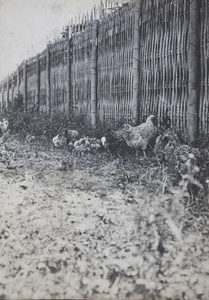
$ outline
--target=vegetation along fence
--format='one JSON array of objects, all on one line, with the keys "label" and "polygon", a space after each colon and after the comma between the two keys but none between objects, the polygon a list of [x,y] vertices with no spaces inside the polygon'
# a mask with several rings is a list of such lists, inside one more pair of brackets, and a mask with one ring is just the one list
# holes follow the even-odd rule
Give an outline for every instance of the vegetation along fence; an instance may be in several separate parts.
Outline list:
[{"label": "vegetation along fence", "polygon": [[46,49],[35,57],[23,62],[13,74],[0,84],[0,99],[1,111],[14,104],[15,96],[19,90],[23,95],[26,109],[32,108],[38,111],[51,113],[52,108],[59,108],[64,112],[81,116],[95,126],[98,121],[115,126],[122,122],[137,124],[143,121],[151,113],[158,114],[158,120],[162,120],[166,115],[170,117],[173,128],[180,132],[192,142],[199,133],[209,133],[209,5],[207,0],[140,0],[119,7],[111,5],[93,11],[90,15],[85,16],[76,22],[71,21],[63,35],[58,41],[48,44]]}]

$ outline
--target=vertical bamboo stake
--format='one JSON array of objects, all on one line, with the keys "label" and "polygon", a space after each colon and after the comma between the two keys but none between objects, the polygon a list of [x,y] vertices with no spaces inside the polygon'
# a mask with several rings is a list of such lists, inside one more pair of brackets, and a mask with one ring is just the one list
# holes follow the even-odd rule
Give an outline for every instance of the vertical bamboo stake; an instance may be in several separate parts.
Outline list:
[{"label": "vertical bamboo stake", "polygon": [[20,80],[20,68],[18,65],[17,72],[17,92],[19,92]]},{"label": "vertical bamboo stake", "polygon": [[139,58],[140,60],[139,51],[140,40],[139,31],[139,2],[136,2],[136,4],[134,14],[134,23],[133,42],[133,106],[132,104],[133,110],[133,125],[138,125],[139,117],[139,79],[140,81],[139,74]]},{"label": "vertical bamboo stake", "polygon": [[26,112],[27,110],[27,63],[25,60],[23,67],[23,96],[25,107]]},{"label": "vertical bamboo stake", "polygon": [[46,72],[47,76],[46,81],[46,88],[47,104],[46,102],[47,106],[47,113],[50,114],[51,114],[51,84],[50,80],[51,82],[50,69],[50,44],[47,45],[46,60]]},{"label": "vertical bamboo stake", "polygon": [[6,109],[5,108],[5,83],[3,83],[3,87],[2,96],[2,110]]},{"label": "vertical bamboo stake", "polygon": [[12,107],[14,107],[14,72],[12,75],[12,97],[11,101],[12,103]]},{"label": "vertical bamboo stake", "polygon": [[4,103],[4,83],[2,83],[1,90],[1,102],[0,111],[2,112],[3,111]]},{"label": "vertical bamboo stake", "polygon": [[36,100],[35,106],[36,104],[36,111],[39,112],[40,106],[40,62],[39,55],[37,55],[36,62],[36,80],[37,78],[36,85],[36,98],[35,102]]},{"label": "vertical bamboo stake", "polygon": [[198,136],[198,130],[199,132],[198,123],[198,116],[199,96],[198,85],[199,79],[198,75],[199,71],[200,59],[199,39],[200,35],[199,32],[200,28],[199,24],[200,16],[199,0],[191,0],[190,3],[190,12],[189,35],[189,50],[188,54],[189,72],[189,84],[188,82],[189,95],[187,105],[187,131],[188,137],[190,144],[194,144]]},{"label": "vertical bamboo stake", "polygon": [[99,22],[95,21],[92,28],[92,44],[91,63],[91,123],[92,127],[96,127],[97,111],[97,49],[98,51],[97,47],[98,27],[98,23]]},{"label": "vertical bamboo stake", "polygon": [[8,108],[9,104],[9,84],[10,78],[8,75],[7,80],[7,93],[6,104],[5,108]]},{"label": "vertical bamboo stake", "polygon": [[67,63],[66,61],[67,67],[66,65],[67,69],[67,109],[68,115],[69,117],[72,113],[73,105],[72,106],[71,95],[71,42],[69,38],[69,30],[68,28],[67,41]]}]

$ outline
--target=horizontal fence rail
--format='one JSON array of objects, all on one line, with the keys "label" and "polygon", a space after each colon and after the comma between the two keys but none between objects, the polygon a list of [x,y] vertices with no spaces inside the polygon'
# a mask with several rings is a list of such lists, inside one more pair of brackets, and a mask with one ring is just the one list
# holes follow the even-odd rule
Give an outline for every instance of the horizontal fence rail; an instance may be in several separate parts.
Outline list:
[{"label": "horizontal fence rail", "polygon": [[116,128],[123,123],[137,124],[143,122],[149,114],[156,114],[161,125],[165,118],[170,117],[172,128],[193,142],[196,133],[205,134],[209,133],[209,5],[207,0],[141,0],[120,6],[111,4],[94,9],[91,13],[71,23],[67,26],[60,39],[53,43],[49,43],[43,52],[21,64],[16,71],[0,84],[0,107],[2,111],[14,105],[16,95],[19,91],[24,97],[25,109],[31,109],[40,112],[46,112],[50,114],[53,108],[58,108],[67,114],[80,116],[85,122],[90,122],[94,127],[99,122]]}]

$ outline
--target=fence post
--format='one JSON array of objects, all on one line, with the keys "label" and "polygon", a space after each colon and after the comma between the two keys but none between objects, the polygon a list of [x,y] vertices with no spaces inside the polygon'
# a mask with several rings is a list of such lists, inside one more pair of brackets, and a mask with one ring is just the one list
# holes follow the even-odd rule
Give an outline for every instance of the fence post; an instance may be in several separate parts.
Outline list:
[{"label": "fence post", "polygon": [[92,44],[91,63],[91,123],[92,127],[96,128],[97,112],[97,49],[98,45],[97,41],[98,35],[98,21],[95,21],[92,28]]},{"label": "fence post", "polygon": [[190,3],[190,12],[189,35],[189,49],[188,53],[189,75],[189,82],[188,84],[189,94],[187,106],[187,129],[188,139],[190,144],[194,144],[197,139],[199,131],[199,91],[198,87],[199,79],[200,53],[200,48],[199,50],[200,42],[200,36],[199,32],[200,28],[199,18],[200,18],[199,0],[191,0]]},{"label": "fence post", "polygon": [[47,113],[50,114],[51,114],[51,84],[50,80],[51,82],[50,69],[50,44],[47,45],[46,63],[46,74],[47,72],[46,86],[47,102]]},{"label": "fence post", "polygon": [[36,80],[37,78],[36,85],[36,94],[35,105],[35,109],[38,113],[39,112],[40,106],[40,62],[39,55],[37,55],[36,62]]},{"label": "fence post", "polygon": [[1,90],[0,95],[1,93],[0,104],[0,112],[2,112],[3,100],[3,82],[1,85]]},{"label": "fence post", "polygon": [[11,100],[12,104],[12,107],[14,107],[14,77],[15,77],[13,72],[12,77],[12,102]]},{"label": "fence post", "polygon": [[2,85],[2,95],[1,100],[2,102],[1,107],[1,111],[3,111],[5,107],[4,95],[5,87],[5,82],[3,82]]},{"label": "fence post", "polygon": [[69,38],[69,32],[68,30],[67,45],[67,77],[67,108],[68,116],[70,116],[72,112],[73,106],[71,99],[71,42]]},{"label": "fence post", "polygon": [[25,60],[23,67],[23,97],[25,105],[25,109],[27,112],[27,63]]},{"label": "fence post", "polygon": [[20,81],[20,68],[18,65],[17,72],[17,93],[19,91]]},{"label": "fence post", "polygon": [[10,78],[8,75],[7,80],[7,95],[5,108],[7,109],[9,105],[9,84]]},{"label": "fence post", "polygon": [[0,102],[0,114],[2,111],[2,104],[3,96],[2,98],[3,90],[3,82],[0,86],[1,89],[0,94],[1,95]]},{"label": "fence post", "polygon": [[139,95],[139,79],[140,81],[139,74],[139,51],[140,51],[139,47],[140,43],[139,26],[139,1],[137,1],[135,5],[134,12],[134,23],[133,42],[133,125],[138,125],[139,119],[139,100],[140,102]]}]

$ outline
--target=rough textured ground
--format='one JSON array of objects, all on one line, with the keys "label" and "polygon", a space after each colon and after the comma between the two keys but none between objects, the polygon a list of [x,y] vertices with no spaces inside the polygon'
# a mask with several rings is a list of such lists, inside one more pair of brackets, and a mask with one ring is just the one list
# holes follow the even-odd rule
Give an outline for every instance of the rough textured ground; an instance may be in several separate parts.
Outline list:
[{"label": "rough textured ground", "polygon": [[[87,155],[82,157],[73,157],[64,150],[53,150],[51,146],[45,147],[18,142],[15,138],[11,138],[1,156],[0,169],[0,252],[0,299],[82,299],[86,298],[95,299],[208,299],[209,291],[208,281],[209,265],[208,220],[206,216],[192,217],[185,224],[185,213],[178,199],[178,214],[168,215],[167,210],[170,196],[163,194],[167,182],[153,176],[153,191],[148,193],[146,184],[150,173],[143,173],[143,168],[138,163],[130,165],[126,162],[108,157],[104,154]],[[64,165],[61,161],[67,159],[68,163]]]}]

